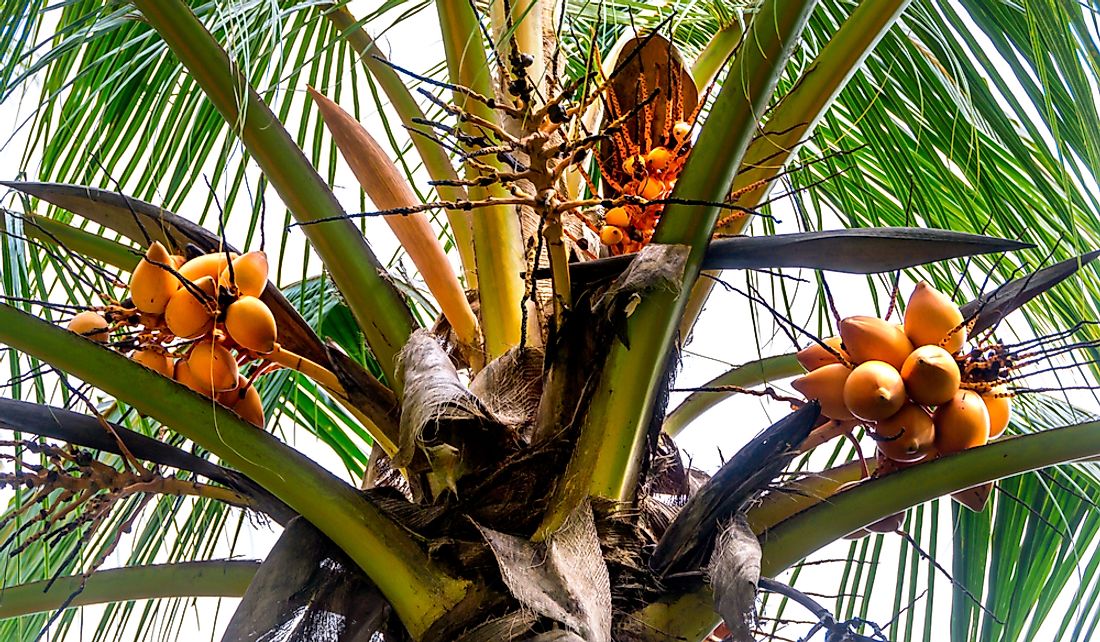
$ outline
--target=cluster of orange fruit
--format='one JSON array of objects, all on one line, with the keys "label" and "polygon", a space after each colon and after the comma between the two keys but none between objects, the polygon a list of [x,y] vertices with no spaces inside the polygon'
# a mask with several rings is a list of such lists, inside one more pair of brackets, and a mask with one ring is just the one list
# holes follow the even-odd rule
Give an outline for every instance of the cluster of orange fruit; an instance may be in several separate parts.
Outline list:
[{"label": "cluster of orange fruit", "polygon": [[172,255],[160,242],[153,242],[131,275],[129,304],[107,308],[104,312],[86,311],[77,314],[68,324],[69,330],[100,342],[108,342],[113,328],[137,329],[113,345],[129,351],[131,359],[198,392],[214,399],[258,427],[265,425],[260,397],[251,380],[240,373],[240,364],[277,350],[277,327],[272,311],[259,298],[267,284],[268,265],[266,256],[261,250],[244,254],[214,252],[186,260],[184,256]]},{"label": "cluster of orange fruit", "polygon": [[794,381],[792,386],[809,399],[819,400],[824,417],[842,422],[862,423],[868,427],[880,453],[894,462],[909,464],[979,446],[1002,434],[1010,419],[1010,392],[998,382],[964,380],[966,357],[961,354],[968,331],[960,310],[946,295],[921,281],[909,299],[902,324],[895,324],[874,317],[854,316],[841,320],[839,335],[798,352],[798,360],[810,373]]},{"label": "cluster of orange fruit", "polygon": [[[645,153],[637,153],[626,157],[622,164],[622,171],[628,179],[624,184],[613,186],[620,194],[639,197],[648,201],[664,199],[670,194],[682,169],[687,156],[689,136],[693,125],[684,121],[679,121],[673,126],[668,146],[657,146]],[[607,209],[599,233],[601,241],[615,255],[635,252],[650,242],[663,208],[663,204],[644,205],[628,204]]]}]

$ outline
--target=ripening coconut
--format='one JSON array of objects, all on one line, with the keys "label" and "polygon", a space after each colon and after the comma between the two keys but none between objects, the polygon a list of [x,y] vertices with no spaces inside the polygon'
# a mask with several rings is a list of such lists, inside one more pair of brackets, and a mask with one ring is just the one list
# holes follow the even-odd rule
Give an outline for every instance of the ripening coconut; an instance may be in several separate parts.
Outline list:
[{"label": "ripening coconut", "polygon": [[605,224],[621,228],[625,228],[631,225],[631,221],[629,213],[624,207],[615,207],[606,211],[604,218]]},{"label": "ripening coconut", "polygon": [[133,352],[130,358],[134,361],[166,377],[172,378],[174,369],[174,360],[166,355],[151,349],[141,349]]},{"label": "ripening coconut", "polygon": [[245,349],[260,353],[269,353],[274,350],[277,337],[276,322],[268,306],[259,299],[252,296],[242,296],[228,306],[224,322],[226,330],[232,340]]},{"label": "ripening coconut", "polygon": [[238,382],[235,389],[218,394],[218,401],[233,411],[246,421],[262,429],[265,422],[262,401],[258,392],[243,376],[238,376]]},{"label": "ripening coconut", "polygon": [[647,177],[638,188],[637,195],[647,200],[655,200],[660,198],[662,193],[665,189],[665,184],[654,177]]},{"label": "ripening coconut", "polygon": [[1008,395],[1008,386],[1002,385],[994,388],[988,393],[981,395],[986,406],[990,421],[989,439],[995,439],[1003,433],[1009,422],[1011,414],[1011,400]]},{"label": "ripening coconut", "polygon": [[[808,371],[812,371],[822,366],[840,362],[838,358],[819,344],[815,342],[806,348],[799,351],[796,355],[798,362]],[[841,355],[847,356],[842,347],[842,342],[840,337],[830,337],[822,340],[824,343]]]},{"label": "ripening coconut", "polygon": [[188,368],[192,377],[200,383],[203,391],[220,392],[234,389],[237,384],[239,371],[236,361],[232,353],[219,343],[211,341],[204,341],[194,345],[187,357]]},{"label": "ripening coconut", "polygon": [[622,242],[624,235],[621,229],[612,225],[605,225],[600,230],[600,234],[601,242],[609,246],[617,245]]},{"label": "ripening coconut", "polygon": [[883,455],[893,461],[907,463],[916,462],[924,459],[932,453],[936,432],[933,418],[920,405],[907,403],[894,415],[875,424],[876,446]]},{"label": "ripening coconut", "polygon": [[821,403],[821,414],[831,419],[848,420],[855,418],[844,403],[844,393],[845,383],[851,371],[843,364],[837,363],[820,367],[812,372],[793,381],[791,385],[806,398],[811,400],[816,399]]},{"label": "ripening coconut", "polygon": [[148,249],[145,256],[138,264],[132,273],[130,281],[130,296],[135,307],[142,312],[152,314],[163,314],[170,298],[178,289],[180,285],[178,278],[160,265],[174,266],[172,257],[161,243],[154,241]]},{"label": "ripening coconut", "polygon": [[938,407],[934,416],[936,431],[935,447],[942,454],[948,454],[983,445],[988,441],[990,433],[990,416],[985,404],[980,395],[970,390],[961,389],[952,400]]},{"label": "ripening coconut", "polygon": [[681,143],[687,139],[693,126],[689,123],[684,121],[679,121],[674,124],[672,131],[673,138],[677,143]]},{"label": "ripening coconut", "polygon": [[651,171],[662,171],[667,168],[672,159],[672,154],[666,147],[656,147],[649,152],[646,156],[646,162],[647,168]]},{"label": "ripening coconut", "polygon": [[885,419],[896,413],[907,402],[906,391],[901,376],[894,367],[882,361],[873,360],[864,362],[851,371],[845,382],[843,393],[845,405],[854,416],[866,421],[877,421]]},{"label": "ripening coconut", "polygon": [[901,529],[904,523],[905,513],[906,512],[902,511],[886,517],[865,527],[867,531],[874,533],[888,534],[894,533]]},{"label": "ripening coconut", "polygon": [[173,379],[179,383],[196,392],[208,396],[213,396],[208,387],[204,387],[203,383],[197,378],[192,375],[190,369],[186,360],[181,358],[175,361]]},{"label": "ripening coconut", "polygon": [[896,325],[875,317],[861,316],[853,316],[842,320],[840,324],[840,335],[847,353],[857,363],[874,360],[883,361],[900,370],[905,360],[913,350],[913,346],[902,330]]},{"label": "ripening coconut", "polygon": [[102,343],[108,341],[109,337],[109,325],[106,319],[101,315],[93,311],[82,311],[74,316],[67,325],[68,329],[73,332],[91,340]]},{"label": "ripening coconut", "polygon": [[906,307],[904,318],[904,326],[906,334],[915,346],[932,345],[940,345],[952,354],[960,351],[966,338],[966,328],[960,328],[957,332],[951,333],[963,323],[963,317],[959,308],[949,297],[923,281],[918,283]]},{"label": "ripening coconut", "polygon": [[215,311],[206,304],[212,302],[216,292],[216,284],[213,278],[209,276],[203,276],[194,281],[193,287],[204,293],[208,298],[207,302],[201,301],[192,293],[188,287],[181,287],[171,298],[165,310],[165,322],[171,332],[178,337],[188,339],[201,337],[209,332],[213,328],[215,320]]},{"label": "ripening coconut", "polygon": [[[199,256],[188,261],[178,269],[179,274],[190,281],[194,282],[205,276],[209,276],[217,283],[222,272],[228,264],[226,253],[222,252],[215,252]],[[237,258],[237,253],[229,253],[230,258]]]},{"label": "ripening coconut", "polygon": [[910,398],[918,404],[936,406],[950,401],[959,389],[960,379],[960,370],[954,358],[944,349],[934,345],[924,345],[914,350],[906,360],[901,369],[901,375]]},{"label": "ripening coconut", "polygon": [[262,251],[252,251],[238,257],[232,261],[233,274],[231,280],[229,266],[222,270],[219,279],[219,285],[228,289],[233,290],[243,296],[259,297],[267,286],[269,268],[266,253]]}]

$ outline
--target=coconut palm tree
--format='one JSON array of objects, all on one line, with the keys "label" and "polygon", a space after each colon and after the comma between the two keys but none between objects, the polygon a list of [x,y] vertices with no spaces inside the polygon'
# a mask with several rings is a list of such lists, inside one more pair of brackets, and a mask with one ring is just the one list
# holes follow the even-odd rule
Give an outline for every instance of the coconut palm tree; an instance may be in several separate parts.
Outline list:
[{"label": "coconut palm tree", "polygon": [[[71,631],[81,605],[110,603],[96,628],[97,640],[181,633],[190,597],[242,597],[224,640],[701,640],[718,630],[732,639],[780,638],[791,619],[841,639],[1024,639],[1088,639],[1095,624],[1099,478],[1089,459],[1100,454],[1096,428],[1069,393],[1093,388],[1098,286],[1089,251],[1097,240],[1097,10],[1090,3],[915,0],[607,3],[528,1],[407,3],[80,0],[5,2],[0,27],[0,104],[14,116],[7,155],[23,144],[19,176],[6,176],[0,336],[10,377],[1,415],[11,501],[0,526],[7,555],[0,607],[4,640]],[[1005,341],[957,358],[972,385],[1031,364],[1036,380],[1015,380],[1010,437],[906,466],[864,454],[874,430],[820,415],[826,404],[775,391],[804,370],[793,351],[837,332],[832,272],[867,274],[868,310],[848,312],[899,319],[911,281],[925,279],[959,303],[968,333]],[[756,356],[670,403],[680,361],[708,298],[731,301],[755,329]],[[777,422],[731,426],[754,439],[710,476],[692,467],[675,442],[707,410],[727,398],[768,405]],[[431,20],[446,59],[417,69],[381,44],[392,27]],[[235,536],[257,519],[281,526],[280,540],[262,563],[233,559]],[[814,553],[871,525],[896,533],[855,539],[827,573],[813,573]],[[298,427],[325,450],[329,468],[292,447]],[[803,590],[806,575],[838,587],[828,609]],[[199,321],[193,334],[170,319],[178,296]],[[142,308],[141,288],[166,286],[159,307]],[[215,266],[207,282],[173,255]],[[377,108],[376,126],[355,119]]]}]

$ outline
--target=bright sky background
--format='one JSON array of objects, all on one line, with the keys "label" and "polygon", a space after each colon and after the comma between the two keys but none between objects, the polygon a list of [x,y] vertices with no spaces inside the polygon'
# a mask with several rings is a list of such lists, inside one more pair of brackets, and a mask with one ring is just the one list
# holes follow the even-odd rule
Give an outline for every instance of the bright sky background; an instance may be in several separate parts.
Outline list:
[{"label": "bright sky background", "polygon": [[[711,300],[683,357],[683,369],[677,382],[680,386],[700,385],[731,366],[758,358],[758,349],[766,355],[789,352],[792,347],[784,334],[775,332],[765,310],[759,310],[761,346],[757,346],[747,301],[733,293],[717,293]],[[757,432],[787,412],[783,404],[747,397],[724,402],[683,433],[679,442],[694,466],[711,472]],[[443,58],[435,13],[430,8],[394,27],[382,41],[390,59],[414,70],[425,70]],[[0,141],[8,140],[0,149],[0,178],[11,179],[23,168],[32,180],[36,178],[34,165],[19,166],[29,126],[10,131],[13,123],[19,123],[34,110],[37,94],[29,93],[24,102],[12,101],[0,105]],[[236,600],[199,599],[191,608],[180,640],[217,639],[235,607]],[[835,275],[829,278],[841,316],[875,313],[864,277]],[[234,554],[249,558],[262,558],[277,538],[277,533],[266,526],[254,526],[241,533]],[[292,444],[341,475],[346,475],[337,457],[302,431],[294,431]],[[280,284],[297,281],[301,276],[302,233],[294,230]],[[397,245],[382,221],[370,221],[368,235],[379,257],[389,257]],[[358,209],[359,188],[344,165],[334,190],[350,212]],[[803,574],[807,586],[820,585],[825,593],[835,589],[839,565],[825,565]],[[889,536],[884,547],[885,557],[880,567],[884,583],[889,581],[901,539]],[[377,135],[382,131],[373,104],[364,104],[367,128]],[[84,631],[93,631],[102,609],[90,606],[83,614]],[[945,625],[950,606],[948,591],[937,591],[937,609]],[[775,214],[786,221],[779,231],[795,231],[794,218],[780,203]],[[820,553],[820,557],[844,557],[847,553],[847,543],[837,543]],[[231,216],[228,238],[243,238],[244,224]],[[281,234],[281,216],[268,219],[266,231],[269,237]],[[355,15],[364,15],[381,2],[369,1],[351,7]],[[871,614],[880,623],[891,619],[890,604]],[[202,204],[205,187],[198,187],[194,202]],[[78,626],[69,639],[86,639]],[[116,554],[106,566],[118,566],[123,558]],[[948,537],[950,524],[943,520],[944,537]],[[183,215],[197,219],[197,212],[179,211]],[[744,275],[729,274],[731,280],[738,283]],[[813,286],[805,283],[800,286],[808,295]],[[1081,398],[1081,402],[1094,409],[1091,399]],[[304,91],[304,87],[283,87],[288,91]],[[809,307],[795,308],[808,317]],[[229,554],[229,541],[220,547]],[[865,453],[874,452],[868,441]]]}]

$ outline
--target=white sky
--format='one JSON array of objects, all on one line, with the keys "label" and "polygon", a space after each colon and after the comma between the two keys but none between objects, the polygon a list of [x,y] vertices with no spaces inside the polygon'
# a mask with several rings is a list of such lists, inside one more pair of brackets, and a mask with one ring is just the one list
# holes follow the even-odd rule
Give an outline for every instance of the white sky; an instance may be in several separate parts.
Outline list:
[{"label": "white sky", "polygon": [[[748,303],[736,294],[721,293],[712,298],[683,359],[683,370],[676,384],[683,386],[700,385],[730,367],[759,357]],[[694,466],[711,472],[760,430],[787,412],[785,406],[753,397],[741,397],[719,405],[682,434],[679,443]],[[434,10],[429,9],[395,27],[383,41],[391,59],[415,70],[425,70],[443,58]],[[181,639],[217,639],[238,601],[201,599],[190,605]],[[873,313],[874,308],[864,277],[834,275],[829,278],[842,316]],[[263,558],[278,535],[269,528],[252,526],[243,530],[233,551],[242,557]],[[20,129],[0,150],[0,178],[15,178],[29,128]],[[346,476],[337,457],[302,431],[294,431],[292,444],[342,476]],[[839,565],[826,565],[805,571],[799,586],[819,587],[823,593],[835,591]],[[301,279],[302,233],[296,230],[280,280],[283,285]],[[335,190],[349,211],[358,211],[359,188],[342,163]],[[769,340],[770,319],[760,309],[762,350],[765,355],[786,353],[792,348],[782,332]],[[382,221],[371,221],[369,236],[379,257],[390,257],[397,245]],[[13,100],[0,105],[0,123],[17,123],[32,110],[37,96],[31,93],[25,105]],[[879,582],[890,582],[901,543],[897,537],[886,538]],[[69,639],[90,639],[103,608],[89,606],[81,615],[82,625],[75,628]],[[941,625],[946,627],[950,604],[946,584],[936,593],[936,609]],[[382,131],[372,103],[363,104],[366,126],[378,136]],[[818,554],[823,558],[847,557],[848,543],[836,543]],[[884,604],[870,614],[872,619],[883,623],[891,619],[892,604]],[[787,221],[779,231],[795,231],[794,216],[780,206],[776,216]],[[270,217],[267,229],[268,238],[281,234],[281,217]],[[243,238],[243,225],[231,216],[228,237]],[[376,2],[365,2],[352,7],[356,15],[366,15]],[[950,537],[948,519],[943,520],[941,537]],[[106,566],[118,566],[124,559],[116,555]],[[219,546],[224,555],[231,551],[228,540]],[[918,624],[925,608],[922,601],[917,608]],[[738,282],[744,275],[728,274],[729,279]],[[193,200],[201,206],[205,191]],[[29,167],[29,179],[36,179],[34,168]],[[9,132],[0,127],[1,142]],[[874,447],[867,443],[864,452],[871,453]],[[303,91],[304,87],[286,87],[292,91]],[[797,309],[809,315],[808,306]],[[946,629],[935,632],[946,637]],[[673,405],[682,395],[675,395]]]}]

